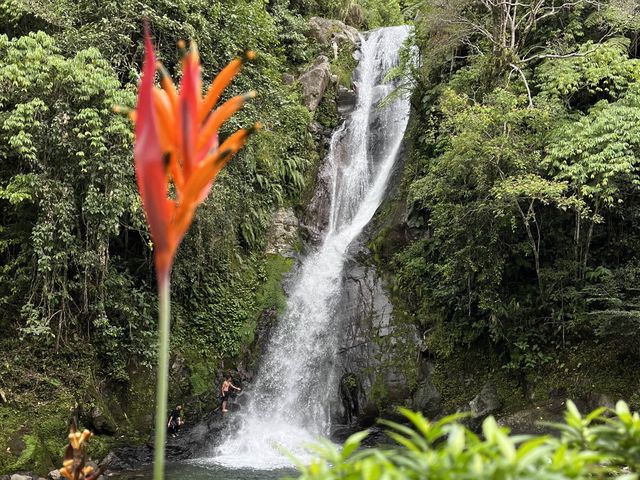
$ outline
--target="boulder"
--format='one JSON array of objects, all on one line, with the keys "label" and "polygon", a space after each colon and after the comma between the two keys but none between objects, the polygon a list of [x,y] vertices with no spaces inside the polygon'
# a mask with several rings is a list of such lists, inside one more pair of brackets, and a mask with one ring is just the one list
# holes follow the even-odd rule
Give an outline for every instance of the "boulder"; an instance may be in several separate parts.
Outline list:
[{"label": "boulder", "polygon": [[309,21],[309,35],[321,45],[329,46],[334,43],[339,46],[344,43],[349,43],[355,46],[359,41],[359,35],[357,30],[353,27],[346,25],[342,22],[337,20],[328,19],[320,17],[312,17]]},{"label": "boulder", "polygon": [[61,475],[59,469],[55,469],[55,470],[50,471],[47,476],[48,479],[51,480],[59,480],[61,479]]},{"label": "boulder", "polygon": [[615,409],[615,401],[608,395],[604,393],[593,391],[586,394],[579,398],[574,399],[574,402],[580,411],[584,413],[588,413],[600,407],[605,407],[609,409]]},{"label": "boulder", "polygon": [[595,408],[597,408],[601,406],[613,410],[615,410],[616,403],[614,399],[610,396],[606,394],[600,394],[598,398],[598,402],[597,403],[598,407]]},{"label": "boulder", "polygon": [[121,470],[125,469],[130,468],[130,465],[125,462],[114,452],[110,451],[104,459],[99,464],[110,470]]},{"label": "boulder", "polygon": [[[141,446],[127,447],[123,447],[109,453],[101,463],[107,467],[109,471],[126,470],[135,469],[152,462],[153,456],[153,447],[150,445],[139,445]],[[169,458],[168,452],[169,451],[167,447],[167,458]]]},{"label": "boulder", "polygon": [[496,413],[501,407],[501,402],[495,385],[492,381],[488,381],[483,387],[480,393],[473,398],[469,403],[469,409],[474,419],[481,419],[489,415]]},{"label": "boulder", "polygon": [[302,86],[302,91],[303,101],[306,107],[311,111],[316,110],[328,85],[330,84],[332,75],[330,69],[329,59],[323,55],[319,55],[313,63],[298,79]]},{"label": "boulder", "polygon": [[274,214],[271,225],[267,234],[267,242],[266,253],[271,254],[276,254],[290,258],[295,255],[295,251],[294,247],[298,239],[298,232],[299,222],[292,208],[280,208]]},{"label": "boulder", "polygon": [[353,434],[360,430],[354,425],[346,424],[348,425],[338,424],[332,424],[332,428],[329,436],[332,441],[337,443],[342,444]]},{"label": "boulder", "polygon": [[32,480],[32,475],[22,474],[17,474],[17,473],[10,476],[10,480]]},{"label": "boulder", "polygon": [[89,412],[89,417],[88,421],[90,425],[92,431],[96,434],[100,434],[113,435],[116,431],[116,427],[112,420],[106,416],[102,410],[99,406],[93,406]]}]

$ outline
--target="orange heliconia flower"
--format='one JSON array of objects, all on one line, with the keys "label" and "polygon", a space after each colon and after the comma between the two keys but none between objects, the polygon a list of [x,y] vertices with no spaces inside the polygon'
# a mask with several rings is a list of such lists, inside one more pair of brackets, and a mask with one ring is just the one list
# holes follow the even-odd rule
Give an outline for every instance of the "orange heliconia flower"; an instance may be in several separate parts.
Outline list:
[{"label": "orange heliconia flower", "polygon": [[92,435],[86,428],[83,432],[78,432],[74,421],[70,427],[69,440],[69,444],[66,449],[63,463],[63,467],[59,469],[59,474],[69,480],[96,480],[102,473],[106,466],[100,466],[97,470],[87,464],[86,443]]},{"label": "orange heliconia flower", "polygon": [[[145,34],[145,57],[136,110],[131,115],[135,123],[135,141],[134,156],[137,181],[155,249],[155,261],[159,282],[168,278],[175,253],[191,222],[197,207],[206,197],[216,176],[229,160],[244,144],[249,134],[259,126],[239,130],[227,138],[222,144],[218,145],[218,131],[221,125],[249,99],[255,96],[254,92],[232,98],[213,110],[222,92],[237,73],[245,61],[254,57],[254,52],[248,52],[244,58],[235,59],[220,72],[203,96],[199,55],[194,42],[182,62],[183,75],[178,90],[161,64],[156,63],[152,42],[147,30]],[[156,70],[160,73],[160,89],[153,84]],[[175,198],[169,196],[169,182],[174,184]]]}]

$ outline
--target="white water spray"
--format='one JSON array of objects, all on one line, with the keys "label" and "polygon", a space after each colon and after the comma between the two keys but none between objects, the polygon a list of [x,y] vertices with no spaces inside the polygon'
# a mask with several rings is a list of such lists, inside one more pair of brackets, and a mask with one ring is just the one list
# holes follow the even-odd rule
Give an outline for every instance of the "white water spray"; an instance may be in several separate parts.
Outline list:
[{"label": "white water spray", "polygon": [[383,82],[384,76],[398,61],[398,51],[410,32],[406,26],[384,28],[371,32],[361,43],[361,59],[355,72],[357,101],[355,109],[332,137],[327,161],[332,171],[329,225],[322,244],[303,261],[289,298],[286,312],[275,328],[255,381],[251,387],[249,402],[240,414],[238,430],[229,434],[209,461],[229,467],[247,467],[269,469],[290,465],[289,460],[274,447],[279,446],[305,459],[304,445],[329,434],[330,424],[329,406],[332,398],[337,398],[338,380],[334,367],[340,337],[335,312],[342,285],[342,276],[347,249],[367,225],[382,202],[389,178],[399,151],[409,115],[409,98],[402,96],[380,110],[375,107],[396,87]]}]

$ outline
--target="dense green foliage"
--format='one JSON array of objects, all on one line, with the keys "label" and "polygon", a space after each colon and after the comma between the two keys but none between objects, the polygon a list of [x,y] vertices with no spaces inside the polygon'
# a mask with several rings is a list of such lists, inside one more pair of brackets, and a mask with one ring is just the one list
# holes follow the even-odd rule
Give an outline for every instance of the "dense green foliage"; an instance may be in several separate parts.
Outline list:
[{"label": "dense green foliage", "polygon": [[482,424],[482,437],[459,423],[464,414],[449,416],[432,423],[419,414],[402,408],[401,412],[410,422],[409,426],[388,421],[380,421],[388,427],[387,435],[396,443],[397,447],[359,449],[362,440],[368,435],[367,431],[355,434],[348,439],[341,450],[328,441],[315,446],[320,457],[309,465],[299,465],[300,479],[317,480],[344,479],[383,480],[472,478],[477,479],[595,479],[614,478],[637,479],[640,466],[640,415],[630,412],[625,402],[618,402],[615,411],[606,411],[603,407],[583,417],[572,402],[568,402],[564,423],[553,425],[559,436],[509,436],[507,428],[500,428],[493,417],[487,417]]},{"label": "dense green foliage", "polygon": [[[260,121],[265,127],[220,176],[180,249],[173,273],[173,304],[172,353],[187,363],[191,393],[209,399],[220,358],[236,356],[244,342],[251,341],[256,320],[264,308],[282,308],[282,297],[275,285],[288,263],[268,262],[264,254],[265,235],[273,210],[282,205],[296,205],[317,162],[316,145],[307,128],[313,117],[301,104],[297,85],[287,86],[280,79],[285,72],[296,74],[318,53],[307,37],[307,21],[286,0],[268,4],[260,0],[241,2],[178,1],[162,2],[45,0],[30,2],[11,0],[0,5],[0,249],[0,389],[9,404],[0,406],[0,439],[5,446],[13,436],[31,438],[29,448],[43,445],[32,422],[21,423],[31,413],[38,419],[38,402],[51,402],[63,384],[70,388],[65,401],[54,403],[62,426],[74,401],[86,406],[104,400],[100,410],[117,415],[124,431],[149,428],[149,369],[155,362],[156,298],[151,244],[135,183],[132,154],[132,127],[127,117],[113,113],[114,105],[133,107],[142,56],[142,22],[147,17],[160,58],[175,78],[180,78],[178,39],[196,39],[202,60],[205,84],[233,57],[251,48],[259,53],[225,93],[227,97],[254,89],[259,97],[229,122],[228,131]],[[29,462],[1,449],[0,468],[25,468]],[[180,385],[171,385],[175,395],[189,392]],[[44,382],[34,391],[32,381]]]},{"label": "dense green foliage", "polygon": [[[414,42],[420,53],[420,62],[404,62],[406,83],[413,87],[414,118],[408,134],[410,153],[403,178],[409,213],[405,235],[409,244],[399,245],[394,231],[384,257],[391,260],[399,304],[422,328],[429,354],[443,361],[467,347],[486,349],[498,362],[489,368],[501,367],[514,374],[526,393],[526,375],[554,368],[562,375],[576,352],[590,352],[593,358],[607,359],[611,381],[606,387],[594,381],[560,383],[579,395],[594,384],[610,394],[631,397],[639,385],[620,380],[618,365],[640,362],[635,343],[640,332],[637,303],[638,257],[640,242],[638,171],[640,156],[640,68],[639,51],[640,15],[636,3],[621,0],[557,3],[546,1],[528,3],[463,0],[448,3],[423,0],[410,6],[416,16]],[[577,365],[592,376],[591,361]]]},{"label": "dense green foliage", "polygon": [[313,145],[306,129],[311,116],[300,104],[296,91],[281,84],[280,74],[297,64],[287,58],[288,51],[308,52],[303,20],[282,7],[271,14],[262,2],[227,3],[189,2],[150,3],[142,12],[137,2],[101,2],[97,12],[93,3],[55,2],[10,3],[3,7],[3,26],[13,38],[0,36],[0,79],[2,177],[0,195],[3,206],[1,303],[3,307],[2,326],[24,338],[34,336],[60,350],[80,341],[93,344],[112,378],[126,380],[126,364],[131,354],[144,363],[152,355],[154,303],[149,237],[143,219],[132,170],[132,134],[128,119],[112,114],[113,105],[133,106],[140,50],[141,17],[148,16],[163,62],[178,76],[176,41],[181,38],[195,38],[203,60],[205,78],[210,78],[233,56],[252,47],[261,55],[234,84],[228,95],[255,88],[260,98],[232,121],[234,129],[260,117],[265,129],[224,174],[182,247],[174,272],[177,347],[216,350],[219,356],[237,351],[239,327],[256,315],[254,291],[263,276],[261,256],[265,230],[274,207],[294,201],[304,187],[304,173],[313,161]]},{"label": "dense green foliage", "polygon": [[[227,91],[228,96],[255,89],[259,97],[229,123],[229,131],[259,120],[266,126],[222,174],[181,247],[174,267],[172,348],[177,366],[188,365],[188,391],[206,397],[220,359],[236,355],[253,337],[256,320],[264,310],[281,311],[284,299],[279,281],[291,262],[264,255],[265,233],[275,208],[304,202],[319,152],[308,128],[312,120],[331,127],[337,120],[335,105],[324,101],[314,117],[301,105],[297,87],[283,84],[282,73],[297,73],[319,53],[308,36],[306,16],[331,16],[363,29],[414,19],[418,62],[407,51],[393,76],[402,75],[413,90],[413,114],[402,188],[409,213],[403,233],[387,227],[371,247],[393,281],[397,312],[420,326],[426,354],[437,361],[434,378],[455,393],[468,388],[441,368],[470,346],[477,366],[522,387],[524,401],[529,401],[528,375],[537,374],[546,388],[562,386],[571,396],[591,389],[640,402],[638,377],[632,368],[640,363],[640,257],[640,204],[638,166],[640,155],[640,11],[633,0],[533,2],[478,0],[279,0],[169,1],[7,0],[0,4],[0,331],[0,444],[21,446],[21,456],[0,450],[0,471],[34,467],[43,474],[63,445],[50,439],[62,436],[69,406],[77,402],[113,413],[134,442],[149,427],[149,369],[154,361],[156,304],[150,242],[133,176],[131,124],[112,111],[113,105],[133,106],[142,53],[141,23],[148,18],[160,58],[174,77],[180,78],[177,39],[196,39],[203,62],[205,84],[233,57],[250,48],[260,54]],[[617,422],[600,424],[600,412],[582,420],[570,409],[563,437],[526,443],[506,437],[487,420],[484,441],[448,420],[427,427],[420,417],[410,417],[426,438],[449,438],[430,446],[401,427],[391,426],[412,439],[407,451],[354,451],[358,436],[340,453],[324,450],[325,461],[304,471],[308,478],[361,478],[365,469],[407,472],[411,462],[447,472],[453,462],[468,475],[476,468],[484,475],[556,471],[560,478],[583,478],[580,464],[597,476],[610,465],[629,464],[637,472],[638,460],[612,450],[638,422],[619,406]],[[354,61],[348,48],[331,65],[341,84],[348,85]],[[565,452],[566,458],[545,462],[551,448]],[[531,463],[509,462],[521,453]],[[174,397],[183,392],[182,385],[171,385]]]},{"label": "dense green foliage", "polygon": [[399,25],[405,23],[404,16],[402,12],[406,6],[404,0],[291,0],[290,5],[305,16],[315,15],[339,19],[360,29],[366,30],[389,25]]}]

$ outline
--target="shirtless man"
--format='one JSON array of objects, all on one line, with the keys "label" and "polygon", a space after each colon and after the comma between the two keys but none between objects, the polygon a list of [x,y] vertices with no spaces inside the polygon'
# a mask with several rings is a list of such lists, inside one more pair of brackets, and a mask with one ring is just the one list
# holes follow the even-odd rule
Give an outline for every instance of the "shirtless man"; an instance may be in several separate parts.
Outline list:
[{"label": "shirtless man", "polygon": [[230,395],[232,389],[239,391],[242,389],[233,385],[231,380],[231,376],[227,376],[223,382],[221,388],[222,400],[222,413],[228,412],[227,405]]}]

